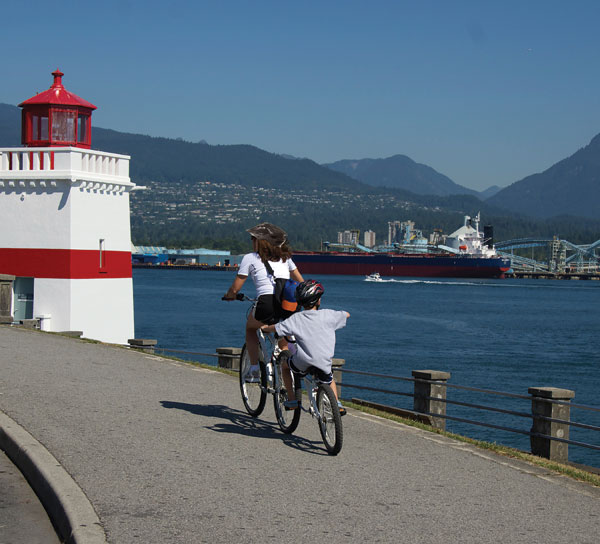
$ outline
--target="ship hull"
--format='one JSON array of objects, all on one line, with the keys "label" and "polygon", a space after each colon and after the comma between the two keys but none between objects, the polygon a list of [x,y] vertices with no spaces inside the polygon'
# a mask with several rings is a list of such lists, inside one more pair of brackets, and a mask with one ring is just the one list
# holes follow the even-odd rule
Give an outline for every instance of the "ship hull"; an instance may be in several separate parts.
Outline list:
[{"label": "ship hull", "polygon": [[488,258],[464,255],[426,254],[362,253],[321,252],[294,252],[293,259],[300,271],[306,277],[315,274],[368,275],[377,271],[381,276],[414,277],[480,278],[503,278],[505,273],[510,269],[510,259],[498,257]]}]

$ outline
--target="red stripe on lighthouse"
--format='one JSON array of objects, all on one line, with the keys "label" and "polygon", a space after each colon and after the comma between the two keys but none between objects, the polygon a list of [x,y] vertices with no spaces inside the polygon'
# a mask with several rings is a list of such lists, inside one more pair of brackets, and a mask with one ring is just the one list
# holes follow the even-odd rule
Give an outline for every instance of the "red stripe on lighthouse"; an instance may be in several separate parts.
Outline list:
[{"label": "red stripe on lighthouse", "polygon": [[73,250],[63,249],[50,249],[0,248],[0,273],[23,277],[69,279],[118,278],[132,278],[131,253],[126,251]]}]

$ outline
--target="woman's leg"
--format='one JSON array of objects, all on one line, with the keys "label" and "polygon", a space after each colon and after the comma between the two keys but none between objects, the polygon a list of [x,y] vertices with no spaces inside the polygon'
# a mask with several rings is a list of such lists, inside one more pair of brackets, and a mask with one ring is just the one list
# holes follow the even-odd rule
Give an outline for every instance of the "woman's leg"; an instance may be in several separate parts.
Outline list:
[{"label": "woman's leg", "polygon": [[258,365],[259,353],[259,343],[257,335],[257,331],[264,323],[257,320],[251,315],[249,315],[246,325],[246,343],[248,354],[250,359],[251,365]]},{"label": "woman's leg", "polygon": [[295,392],[293,387],[293,383],[291,374],[291,370],[288,363],[288,357],[282,360],[282,375],[284,383],[287,393],[287,397],[289,401],[295,401],[296,399]]}]

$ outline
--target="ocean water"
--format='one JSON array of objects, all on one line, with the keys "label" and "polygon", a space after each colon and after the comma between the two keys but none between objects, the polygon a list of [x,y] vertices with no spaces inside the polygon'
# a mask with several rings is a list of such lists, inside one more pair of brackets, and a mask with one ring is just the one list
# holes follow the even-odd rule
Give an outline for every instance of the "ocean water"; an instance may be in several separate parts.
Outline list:
[{"label": "ocean water", "polygon": [[[362,276],[319,276],[325,287],[323,307],[347,310],[351,315],[347,327],[337,333],[336,357],[345,358],[345,368],[411,378],[411,371],[417,369],[443,370],[452,374],[449,383],[528,396],[528,387],[550,386],[575,390],[574,403],[600,408],[600,281],[417,279],[399,278],[383,282],[366,282]],[[136,338],[157,338],[159,347],[199,353],[214,353],[218,346],[243,346],[245,318],[249,303],[220,301],[233,279],[233,273],[213,271],[135,269],[133,273]],[[529,451],[529,436],[447,420],[447,430]],[[526,431],[532,426],[529,418],[452,405],[447,406],[448,415],[481,421],[500,426]],[[530,401],[448,388],[448,399],[530,413]],[[362,391],[346,387],[341,391],[344,398],[357,397],[412,410],[412,397]],[[342,381],[408,393],[412,393],[413,383],[345,374]],[[569,460],[600,467],[600,451],[569,445]],[[600,413],[572,407],[570,420],[600,426]],[[570,439],[600,446],[600,432],[572,428]],[[181,357],[215,364],[215,360],[205,356],[176,354]],[[243,291],[253,297],[254,289],[250,279]]]}]

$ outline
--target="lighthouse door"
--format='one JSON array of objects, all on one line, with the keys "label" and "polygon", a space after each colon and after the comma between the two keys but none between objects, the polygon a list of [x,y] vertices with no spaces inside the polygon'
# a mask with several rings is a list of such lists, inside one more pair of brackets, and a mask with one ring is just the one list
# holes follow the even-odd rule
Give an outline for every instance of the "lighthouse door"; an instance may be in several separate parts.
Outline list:
[{"label": "lighthouse door", "polygon": [[33,318],[34,281],[33,278],[16,277],[14,283],[14,317],[15,321]]}]

